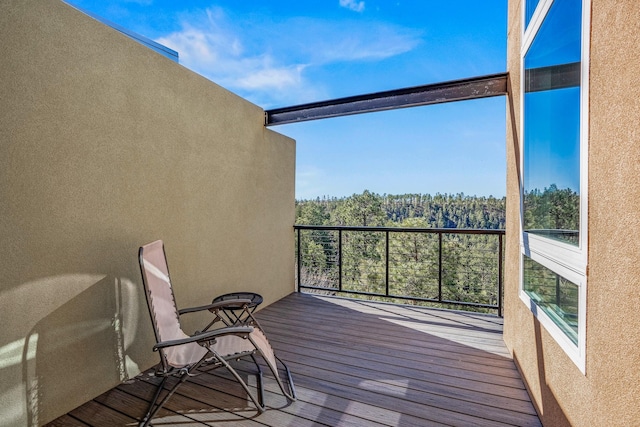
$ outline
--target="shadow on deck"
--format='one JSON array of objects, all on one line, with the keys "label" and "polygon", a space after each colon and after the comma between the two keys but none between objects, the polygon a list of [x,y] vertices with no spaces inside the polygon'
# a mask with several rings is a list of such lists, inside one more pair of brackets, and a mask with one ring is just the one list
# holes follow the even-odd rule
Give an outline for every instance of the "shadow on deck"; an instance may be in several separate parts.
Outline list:
[{"label": "shadow on deck", "polygon": [[[240,386],[221,370],[199,376],[181,386],[154,420],[153,425],[291,426],[426,426],[437,425],[460,426],[541,426],[518,372],[502,340],[502,319],[494,316],[316,296],[308,294],[293,294],[258,312],[257,317],[266,331],[277,354],[287,363],[294,377],[298,400],[290,404],[280,393],[274,380],[265,376],[265,399],[269,409],[260,416]],[[51,423],[52,426],[83,425],[98,426],[137,425],[153,395],[155,378],[145,373],[133,380],[122,384]],[[238,362],[240,367],[245,367],[249,384],[256,386],[250,363]]]}]

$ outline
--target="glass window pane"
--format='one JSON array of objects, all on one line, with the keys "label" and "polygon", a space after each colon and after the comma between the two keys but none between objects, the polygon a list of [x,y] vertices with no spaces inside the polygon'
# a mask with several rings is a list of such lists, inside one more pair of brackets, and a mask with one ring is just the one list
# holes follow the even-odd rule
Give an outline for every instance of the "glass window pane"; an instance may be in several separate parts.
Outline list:
[{"label": "glass window pane", "polygon": [[525,57],[524,142],[524,230],[575,245],[579,244],[580,166],[580,108],[581,0],[555,0]]},{"label": "glass window pane", "polygon": [[544,21],[525,56],[525,69],[578,62],[581,60],[581,0],[555,0],[546,16]]},{"label": "glass window pane", "polygon": [[540,0],[528,0],[524,3],[526,3],[525,20],[525,28],[527,27],[531,19]]},{"label": "glass window pane", "polygon": [[547,314],[553,321],[569,338],[574,344],[578,344],[578,321],[579,289],[577,285],[523,255],[523,274],[524,290],[535,304]]}]

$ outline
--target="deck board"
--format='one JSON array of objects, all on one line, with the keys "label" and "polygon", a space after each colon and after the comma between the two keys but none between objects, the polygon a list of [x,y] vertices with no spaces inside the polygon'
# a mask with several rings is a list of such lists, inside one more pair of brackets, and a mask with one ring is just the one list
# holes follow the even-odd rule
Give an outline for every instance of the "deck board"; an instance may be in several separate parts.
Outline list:
[{"label": "deck board", "polygon": [[[502,319],[495,316],[300,294],[293,294],[258,312],[257,316],[277,354],[289,365],[295,381],[298,399],[291,404],[282,396],[274,380],[265,375],[265,399],[269,410],[259,415],[243,390],[227,371],[218,370],[203,374],[182,385],[154,420],[155,425],[195,426],[216,425],[247,427],[266,426],[441,426],[541,426],[518,372],[502,340]],[[135,425],[143,415],[159,380],[146,373],[120,385],[53,422],[49,426],[86,425]],[[245,360],[235,363],[251,387],[255,389],[254,366]]]}]

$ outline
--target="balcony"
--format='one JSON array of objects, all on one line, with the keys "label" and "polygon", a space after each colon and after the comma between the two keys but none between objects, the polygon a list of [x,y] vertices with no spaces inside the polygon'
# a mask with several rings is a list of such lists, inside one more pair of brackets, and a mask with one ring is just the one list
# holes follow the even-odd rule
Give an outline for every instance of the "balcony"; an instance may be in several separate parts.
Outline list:
[{"label": "balcony", "polygon": [[[316,425],[341,426],[424,426],[428,425],[485,426],[537,426],[541,425],[518,372],[502,340],[502,318],[493,315],[418,307],[295,293],[261,310],[257,317],[268,333],[274,349],[292,370],[299,400],[290,404],[276,391],[277,385],[266,377],[266,398],[269,409],[259,416],[242,389],[222,371],[201,375],[181,388],[155,420],[155,425],[245,425],[293,426]],[[154,390],[154,378],[145,373],[113,389],[52,422],[51,426],[89,425],[93,426],[134,425],[145,412]]]},{"label": "balcony", "polygon": [[[615,8],[612,1],[583,1],[580,115],[581,162],[580,225],[580,240],[573,231],[549,229],[544,222],[522,235],[523,175],[527,168],[524,117],[526,43],[532,43],[554,5],[571,2],[531,1],[539,10],[523,20],[523,1],[508,0],[507,73],[490,85],[476,80],[356,98],[267,112],[60,2],[1,2],[3,49],[0,128],[2,135],[0,229],[4,244],[0,246],[0,310],[4,314],[0,343],[0,420],[11,425],[134,425],[144,410],[153,378],[138,374],[157,363],[134,254],[139,244],[161,237],[169,243],[180,300],[185,306],[249,285],[266,298],[260,315],[276,349],[292,367],[301,399],[288,406],[274,393],[267,396],[272,409],[260,416],[225,378],[201,377],[172,400],[156,424],[315,425],[540,425],[510,355],[523,373],[541,421],[550,426],[639,425],[640,366],[640,314],[637,308],[640,244],[634,233],[640,211],[638,111],[636,72],[640,2],[626,2],[625,8]],[[394,258],[411,256],[382,231],[361,239],[343,235],[342,246],[362,239],[370,270],[357,277],[348,261],[349,250],[338,254],[339,230],[318,230],[329,241],[317,245],[325,259],[302,258],[297,280],[294,275],[295,142],[264,126],[340,115],[399,107],[409,94],[411,105],[428,105],[440,99],[466,99],[462,86],[483,96],[506,95],[506,195],[509,202],[504,262],[505,330],[500,316],[428,309],[416,306],[381,304],[365,300],[377,293],[395,303],[411,299],[436,304],[471,303],[471,309],[501,312],[499,281],[490,268],[483,300],[462,299],[478,269],[452,273],[446,249],[454,237],[415,236],[427,253],[439,252],[426,270],[414,269],[418,293],[407,292],[406,270],[395,270]],[[553,260],[555,270],[543,270],[523,257],[520,244],[527,235],[547,241],[581,242],[584,267]],[[349,301],[326,295],[292,294],[295,282],[327,295],[353,290],[362,299]],[[487,259],[502,260],[495,252],[487,251]],[[541,280],[524,282],[529,273]]]}]

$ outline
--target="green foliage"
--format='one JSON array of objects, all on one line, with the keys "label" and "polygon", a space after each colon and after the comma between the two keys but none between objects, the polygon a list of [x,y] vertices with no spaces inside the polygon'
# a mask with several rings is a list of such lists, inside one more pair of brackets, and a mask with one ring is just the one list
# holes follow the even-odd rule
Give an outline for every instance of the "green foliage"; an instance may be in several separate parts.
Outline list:
[{"label": "green foliage", "polygon": [[343,288],[349,290],[363,292],[370,292],[384,293],[385,287],[385,273],[384,259],[385,255],[384,238],[384,232],[343,231],[343,238],[342,254],[343,278]]},{"label": "green foliage", "polygon": [[353,226],[381,226],[385,224],[386,216],[383,207],[383,199],[378,195],[365,190],[361,195],[355,194],[349,198],[343,199],[342,203],[338,204],[331,214],[332,225]]},{"label": "green foliage", "polygon": [[305,225],[386,226],[437,228],[460,228],[503,229],[505,225],[505,198],[466,196],[461,193],[455,195],[443,194],[430,195],[426,194],[381,195],[366,191],[344,198],[327,198],[296,201],[296,224]]},{"label": "green foliage", "polygon": [[553,184],[542,191],[535,189],[524,194],[524,229],[537,234],[542,234],[553,239],[570,242],[577,245],[578,239],[580,198],[576,192],[568,188],[564,189],[559,189]]},{"label": "green foliage", "polygon": [[296,224],[315,225],[329,225],[330,216],[325,205],[318,202],[305,202],[301,203],[296,203]]},{"label": "green foliage", "polygon": [[[434,299],[438,297],[438,279],[439,275],[438,258],[439,243],[438,236],[434,234],[414,233],[390,233],[389,251],[390,265],[389,279],[390,285],[390,293],[401,296],[413,296]],[[408,226],[407,222],[418,223],[412,219],[402,222]]]}]

